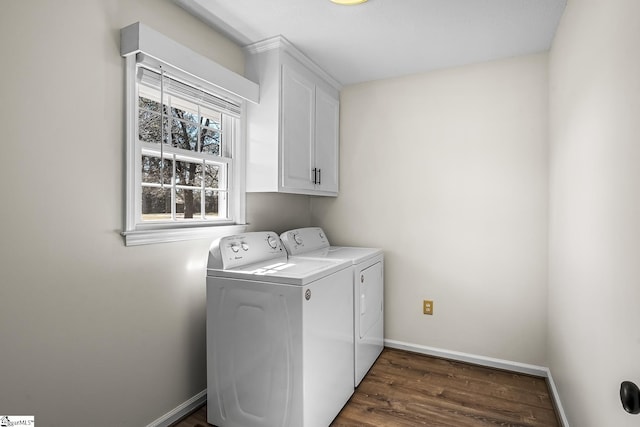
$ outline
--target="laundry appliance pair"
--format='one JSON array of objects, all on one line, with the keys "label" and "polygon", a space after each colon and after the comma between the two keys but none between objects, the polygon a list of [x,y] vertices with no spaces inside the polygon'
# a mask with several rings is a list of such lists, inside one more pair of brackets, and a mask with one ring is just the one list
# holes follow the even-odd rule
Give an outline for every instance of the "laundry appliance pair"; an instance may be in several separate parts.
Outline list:
[{"label": "laundry appliance pair", "polygon": [[218,239],[210,247],[207,274],[207,360],[208,422],[219,427],[249,426],[327,427],[339,412],[382,350],[383,344],[383,254],[379,249],[332,247],[321,228],[305,228],[287,231],[280,236],[272,232],[245,233]]}]

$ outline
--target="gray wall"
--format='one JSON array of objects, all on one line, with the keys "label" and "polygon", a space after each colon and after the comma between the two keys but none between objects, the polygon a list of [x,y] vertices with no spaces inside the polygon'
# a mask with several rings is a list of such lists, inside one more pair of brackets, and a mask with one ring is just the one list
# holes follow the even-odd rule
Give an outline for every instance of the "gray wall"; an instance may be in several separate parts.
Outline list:
[{"label": "gray wall", "polygon": [[[546,352],[547,206],[547,120],[548,114],[547,55],[539,54],[346,87],[341,96],[340,198],[312,198],[312,221],[325,227],[332,241],[346,244],[382,247],[385,251],[385,335],[388,339],[544,366]],[[434,299],[434,316],[422,315],[422,299]]]},{"label": "gray wall", "polygon": [[[2,199],[0,261],[0,414],[33,414],[40,426],[139,426],[147,424],[206,388],[205,345],[205,264],[209,240],[202,240],[125,248],[119,232],[123,228],[124,152],[124,65],[119,53],[119,29],[138,20],[236,72],[243,73],[244,58],[240,48],[195,19],[168,0],[87,0],[3,2],[0,17],[0,120],[2,152]],[[304,196],[249,195],[247,219],[252,228],[283,230],[290,224],[302,226],[309,224],[309,199]]]},{"label": "gray wall", "polygon": [[620,404],[618,392],[621,381],[628,379],[640,384],[640,114],[640,4],[637,0],[575,1],[570,0],[557,33],[550,55],[550,237],[549,292],[549,363],[571,424],[576,427],[639,426],[640,418],[626,414]]},{"label": "gray wall", "polygon": [[[342,96],[341,196],[337,199],[250,193],[247,202],[250,229],[282,230],[313,224],[323,225],[335,243],[385,247],[387,257],[387,334],[390,339],[550,366],[573,426],[630,426],[638,420],[622,412],[617,396],[620,380],[640,381],[639,282],[640,276],[640,167],[640,120],[640,53],[638,49],[640,5],[636,0],[570,1],[549,57],[544,54],[347,87]],[[40,426],[143,426],[205,389],[204,273],[208,240],[125,248],[119,233],[123,224],[123,64],[118,52],[119,28],[139,20],[236,72],[243,72],[244,60],[240,48],[166,0],[6,1],[0,16],[2,166],[3,200],[0,253],[0,414],[34,414]],[[435,316],[420,315],[420,300],[435,299]]]}]

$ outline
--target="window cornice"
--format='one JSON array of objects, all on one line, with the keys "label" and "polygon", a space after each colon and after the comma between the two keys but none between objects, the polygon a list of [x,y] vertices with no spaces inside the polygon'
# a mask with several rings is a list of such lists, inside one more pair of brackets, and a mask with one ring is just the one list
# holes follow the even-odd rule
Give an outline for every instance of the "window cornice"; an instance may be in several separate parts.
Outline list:
[{"label": "window cornice", "polygon": [[255,83],[182,45],[145,25],[137,22],[121,29],[121,55],[125,57],[141,53],[173,67],[178,71],[198,79],[219,89],[251,102],[258,103],[259,99],[259,86]]}]

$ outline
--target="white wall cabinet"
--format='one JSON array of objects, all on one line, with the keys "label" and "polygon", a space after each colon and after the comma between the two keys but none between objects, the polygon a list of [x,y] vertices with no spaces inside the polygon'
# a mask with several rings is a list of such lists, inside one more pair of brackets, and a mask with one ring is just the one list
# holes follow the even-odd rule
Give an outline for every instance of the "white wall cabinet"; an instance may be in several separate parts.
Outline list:
[{"label": "white wall cabinet", "polygon": [[339,152],[339,95],[340,85],[282,37],[277,37],[247,47],[246,76],[260,84],[260,104],[248,106],[247,165],[247,192],[280,192],[329,196],[338,196]]}]

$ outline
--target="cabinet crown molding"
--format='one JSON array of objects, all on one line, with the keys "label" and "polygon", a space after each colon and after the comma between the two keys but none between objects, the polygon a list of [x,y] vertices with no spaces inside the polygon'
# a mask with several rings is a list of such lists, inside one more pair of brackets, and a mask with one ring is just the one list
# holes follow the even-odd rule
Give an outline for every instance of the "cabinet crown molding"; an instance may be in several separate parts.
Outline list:
[{"label": "cabinet crown molding", "polygon": [[282,35],[279,35],[254,43],[244,46],[243,49],[249,54],[257,54],[276,49],[278,49],[289,54],[323,79],[340,92],[344,86],[341,83],[329,74],[292,43]]}]

